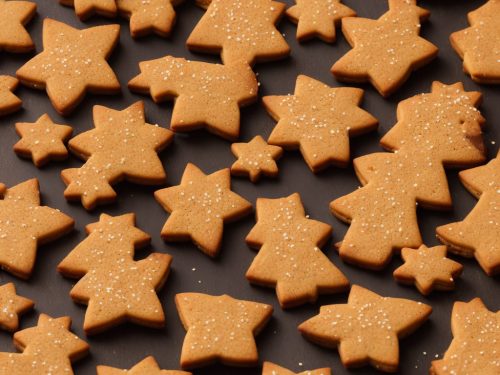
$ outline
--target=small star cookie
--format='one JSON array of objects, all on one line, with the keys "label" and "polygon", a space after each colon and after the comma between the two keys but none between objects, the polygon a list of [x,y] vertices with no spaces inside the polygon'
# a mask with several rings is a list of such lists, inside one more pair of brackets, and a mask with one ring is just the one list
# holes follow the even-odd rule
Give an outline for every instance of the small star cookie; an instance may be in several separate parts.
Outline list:
[{"label": "small star cookie", "polygon": [[32,300],[17,295],[15,285],[12,283],[8,283],[0,286],[0,328],[14,333],[19,327],[19,316],[26,313],[33,308],[34,304]]},{"label": "small star cookie", "polygon": [[156,361],[153,356],[149,356],[144,359],[128,370],[124,370],[106,366],[97,366],[97,375],[193,375],[190,373],[182,371],[168,370],[162,370]]},{"label": "small star cookie", "polygon": [[19,82],[16,78],[9,76],[4,75],[0,75],[0,117],[14,112],[20,109],[22,105],[22,101],[12,92],[17,88]]},{"label": "small star cookie", "polygon": [[59,0],[59,3],[63,5],[75,8],[75,12],[80,20],[84,21],[96,14],[106,17],[112,18],[116,16],[117,12],[117,7],[116,0]]},{"label": "small star cookie", "polygon": [[35,15],[37,7],[36,3],[27,1],[12,1],[0,0],[0,51],[4,50],[8,52],[27,52],[33,50],[35,46],[25,26]]},{"label": "small star cookie", "polygon": [[263,365],[262,375],[331,375],[331,368],[324,368],[313,370],[304,371],[299,373],[295,373],[287,369],[270,362],[265,361]]}]

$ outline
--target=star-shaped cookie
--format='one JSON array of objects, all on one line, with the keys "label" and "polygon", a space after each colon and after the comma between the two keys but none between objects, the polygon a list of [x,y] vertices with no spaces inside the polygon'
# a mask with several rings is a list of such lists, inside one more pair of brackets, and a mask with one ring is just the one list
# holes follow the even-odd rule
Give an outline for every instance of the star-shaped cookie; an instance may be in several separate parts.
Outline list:
[{"label": "star-shaped cookie", "polygon": [[471,26],[463,30],[452,33],[450,37],[451,44],[455,50],[463,60],[463,69],[475,82],[487,84],[500,84],[500,0],[489,0],[486,4],[468,14],[468,19]]},{"label": "star-shaped cookie", "polygon": [[115,17],[117,13],[117,7],[116,0],[58,0],[63,5],[75,8],[75,12],[79,19],[83,21],[96,14],[106,17]]},{"label": "star-shaped cookie", "polygon": [[363,90],[356,88],[341,87],[337,88],[330,87],[319,81],[304,75],[299,75],[296,82],[295,93],[291,95],[281,96],[263,96],[263,103],[270,115],[278,122],[267,141],[271,144],[281,146],[287,149],[299,149],[308,165],[313,172],[317,172],[331,164],[346,166],[349,161],[349,136],[359,135],[377,128],[378,122],[372,115],[358,107],[362,100]]},{"label": "star-shaped cookie", "polygon": [[36,3],[27,1],[12,1],[0,0],[0,51],[4,50],[10,52],[27,52],[34,49],[34,44],[28,32],[24,26],[32,19],[36,12]]},{"label": "star-shaped cookie", "polygon": [[415,0],[389,0],[389,10],[377,20],[353,17],[347,17],[342,20],[342,30],[352,49],[332,66],[332,72],[338,80],[345,82],[370,82],[382,96],[387,97],[399,88],[407,79],[413,71],[428,63],[437,56],[438,48],[431,43],[419,36],[420,28],[420,21],[426,20],[429,16],[429,12],[417,6]]},{"label": "star-shaped cookie", "polygon": [[67,187],[64,193],[66,199],[73,201],[80,200],[82,204],[87,210],[91,210],[98,204],[108,203],[115,200],[116,194],[111,185],[123,180],[139,184],[149,185],[162,184],[166,178],[164,168],[157,154],[171,143],[174,134],[166,129],[145,122],[144,102],[137,102],[120,111],[101,106],[94,106],[93,112],[95,129],[80,134],[69,141],[69,149],[87,162],[80,168],[65,169],[60,173]]},{"label": "star-shaped cookie", "polygon": [[304,41],[312,38],[317,37],[326,42],[333,43],[336,39],[336,26],[341,25],[341,20],[345,17],[352,17],[356,16],[356,12],[350,8],[341,3],[341,0],[294,0],[297,4],[287,9],[286,14],[293,22],[297,24],[297,32],[296,36],[299,41]]},{"label": "star-shaped cookie", "polygon": [[398,339],[410,334],[422,324],[432,312],[432,308],[425,304],[406,299],[385,297],[380,296],[367,289],[354,285],[351,290],[347,304],[328,305],[320,307],[320,314],[299,325],[300,332],[306,337],[317,344],[332,348],[338,347],[340,358],[345,367],[350,368],[371,364],[381,371],[392,372],[397,371],[399,360],[399,350]]},{"label": "star-shaped cookie", "polygon": [[331,375],[331,368],[324,368],[313,370],[304,371],[299,373],[295,373],[287,369],[270,362],[265,361],[263,365],[262,375]]},{"label": "star-shaped cookie", "polygon": [[14,151],[20,156],[31,158],[36,167],[40,167],[52,160],[63,160],[67,158],[68,152],[64,143],[70,138],[73,130],[71,126],[55,124],[47,114],[43,114],[35,123],[16,123],[16,132],[22,138],[14,146]]},{"label": "star-shaped cookie", "polygon": [[97,375],[191,375],[191,373],[182,371],[168,370],[162,370],[153,356],[149,356],[144,359],[128,370],[124,370],[111,367],[107,366],[97,366]]},{"label": "star-shaped cookie", "polygon": [[393,276],[398,282],[406,284],[414,284],[422,294],[427,295],[433,291],[433,289],[440,290],[450,290],[455,288],[454,279],[460,276],[463,268],[461,264],[454,261],[446,257],[447,250],[446,246],[437,246],[429,248],[422,244],[418,250],[407,248],[403,248],[400,252],[405,263],[394,271]]},{"label": "star-shaped cookie", "polygon": [[0,286],[0,328],[12,332],[16,331],[19,326],[19,316],[27,312],[33,308],[34,304],[32,300],[17,295],[15,285],[12,283],[8,283]]},{"label": "star-shaped cookie", "polygon": [[117,43],[119,38],[119,25],[110,25],[98,26],[80,30],[55,20],[46,18],[43,24],[43,40],[44,50],[30,60],[16,72],[17,77],[23,84],[36,89],[45,89],[55,109],[62,115],[69,115],[83,99],[86,92],[108,94],[118,93],[120,89],[120,84],[115,74],[106,61]]},{"label": "star-shaped cookie", "polygon": [[254,336],[260,332],[272,316],[273,310],[272,306],[265,304],[235,299],[227,295],[218,296],[196,293],[182,293],[176,295],[175,301],[179,315],[183,325],[187,332],[183,343],[180,362],[183,369],[188,369],[203,366],[218,361],[226,365],[243,366],[255,366],[258,361],[258,354]]},{"label": "star-shaped cookie", "polygon": [[188,162],[179,185],[155,191],[155,197],[165,210],[171,213],[161,232],[162,238],[167,241],[183,241],[190,240],[209,256],[214,257],[218,254],[221,245],[224,223],[236,220],[252,212],[252,204],[231,190],[230,172],[228,168],[220,170],[206,176],[199,168]]},{"label": "star-shaped cookie", "polygon": [[257,182],[262,174],[267,176],[274,177],[278,174],[278,168],[276,162],[282,155],[283,152],[281,147],[270,145],[260,136],[256,136],[249,143],[233,143],[231,146],[232,153],[238,158],[231,167],[231,174],[237,176],[248,176],[253,183]]},{"label": "star-shaped cookie", "polygon": [[[271,0],[254,0],[250,1],[230,0],[211,0],[205,13],[188,38],[187,45],[190,50],[209,53],[220,54],[224,64],[244,61],[251,65],[257,62],[281,59],[289,55],[290,48],[281,33],[276,29],[276,25],[284,12],[286,4]],[[198,3],[203,7],[209,2],[202,1]]]},{"label": "star-shaped cookie", "polygon": [[22,105],[22,101],[12,92],[17,88],[19,82],[16,78],[9,76],[4,75],[0,75],[0,116],[6,115],[14,112],[20,109]]},{"label": "star-shaped cookie", "polygon": [[52,241],[71,231],[74,225],[73,219],[56,209],[40,205],[39,185],[37,179],[31,179],[7,189],[5,185],[0,184],[0,211],[0,265],[4,270],[22,278],[28,278],[33,270],[38,246]]}]

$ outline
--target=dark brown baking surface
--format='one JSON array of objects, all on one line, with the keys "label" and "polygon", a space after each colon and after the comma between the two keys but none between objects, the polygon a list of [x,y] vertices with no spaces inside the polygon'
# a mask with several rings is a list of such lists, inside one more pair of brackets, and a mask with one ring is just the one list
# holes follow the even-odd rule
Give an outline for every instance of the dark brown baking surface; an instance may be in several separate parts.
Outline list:
[{"label": "dark brown baking surface", "polygon": [[[40,179],[43,203],[60,209],[76,219],[76,231],[60,240],[39,249],[35,272],[29,281],[21,281],[0,270],[0,284],[13,280],[20,294],[35,300],[37,310],[21,319],[21,329],[34,325],[40,312],[54,316],[71,315],[74,330],[81,338],[84,308],[73,303],[68,294],[73,282],[60,276],[55,267],[73,247],[85,238],[84,225],[97,220],[101,211],[113,215],[129,212],[136,212],[139,227],[153,236],[152,250],[169,253],[174,257],[172,272],[160,296],[166,312],[167,324],[165,329],[157,330],[131,325],[125,325],[90,338],[91,355],[74,365],[76,374],[95,374],[95,365],[102,364],[127,368],[148,355],[154,355],[163,368],[177,369],[184,332],[174,307],[174,294],[182,292],[228,293],[234,297],[272,304],[276,308],[273,319],[257,340],[261,360],[269,360],[298,371],[330,366],[335,374],[347,373],[340,363],[337,352],[321,348],[303,339],[296,328],[299,323],[316,314],[321,304],[345,303],[347,294],[322,297],[318,303],[286,311],[280,309],[273,290],[250,286],[244,275],[255,254],[243,240],[255,222],[252,216],[227,226],[220,256],[214,261],[190,244],[164,244],[158,235],[167,216],[151,195],[155,189],[124,183],[116,187],[119,194],[117,202],[88,213],[79,205],[67,203],[63,197],[64,185],[59,176],[61,168],[81,166],[82,162],[73,157],[65,163],[53,163],[39,170],[30,162],[18,158],[11,149],[18,138],[14,130],[14,122],[35,120],[44,113],[49,113],[53,121],[73,125],[75,135],[92,128],[91,108],[95,103],[121,109],[138,100],[145,100],[148,121],[168,127],[172,106],[170,102],[157,106],[148,98],[132,94],[126,87],[127,81],[138,73],[138,62],[170,54],[203,61],[219,61],[217,56],[190,53],[184,46],[186,39],[203,12],[189,0],[177,9],[178,19],[172,38],[167,40],[154,36],[132,40],[126,20],[95,17],[84,24],[77,19],[73,10],[59,5],[57,0],[38,0],[38,14],[28,28],[36,43],[38,52],[41,48],[42,20],[51,17],[78,27],[118,22],[122,25],[120,43],[109,61],[123,84],[121,96],[88,96],[71,117],[61,118],[52,108],[45,93],[21,87],[16,93],[22,98],[24,110],[0,119],[0,181],[10,186],[33,177]],[[242,178],[233,178],[233,189],[254,203],[257,197],[281,197],[299,191],[310,217],[332,224],[334,231],[332,240],[325,248],[326,253],[351,281],[383,295],[405,297],[431,304],[434,309],[429,321],[411,336],[401,341],[400,372],[404,374],[426,374],[434,356],[441,356],[450,343],[450,312],[454,300],[469,300],[479,295],[491,310],[500,310],[500,279],[487,277],[474,260],[452,257],[464,264],[464,272],[455,292],[435,292],[429,297],[422,297],[416,289],[395,284],[391,271],[401,263],[397,256],[384,273],[371,272],[344,264],[330,245],[342,239],[347,227],[329,213],[328,202],[353,190],[359,185],[352,169],[331,168],[313,176],[298,152],[287,152],[279,162],[279,179],[263,179],[257,186]],[[494,142],[500,140],[500,86],[475,85],[462,71],[462,63],[448,42],[449,33],[467,26],[466,13],[485,2],[480,0],[427,0],[419,4],[431,10],[431,18],[422,28],[422,35],[441,48],[435,61],[412,75],[410,80],[394,95],[385,101],[371,86],[360,86],[367,90],[363,106],[380,120],[380,130],[352,141],[352,155],[357,156],[381,150],[377,140],[395,123],[396,104],[403,99],[429,90],[433,79],[448,83],[463,81],[467,90],[479,90],[485,95],[481,111],[487,120],[484,130],[489,159],[496,154],[498,147]],[[292,48],[292,56],[282,61],[256,65],[261,84],[260,95],[292,93],[297,74],[306,74],[334,86],[340,86],[329,72],[330,67],[349,47],[340,32],[337,43],[330,45],[317,40],[299,45],[295,40],[296,27],[284,18],[279,26]],[[168,185],[178,184],[186,163],[193,162],[208,173],[231,165],[234,160],[228,142],[206,132],[200,132],[176,136],[172,146],[161,154],[168,176]],[[476,201],[458,182],[456,170],[448,173],[454,204],[453,212],[419,211],[420,225],[426,245],[436,245],[434,227],[464,218]],[[259,134],[267,137],[275,124],[258,102],[242,111],[241,140],[247,141]],[[362,16],[377,19],[387,8],[386,0],[344,0]],[[0,74],[12,74],[32,55],[0,53]],[[260,369],[242,369],[213,366],[193,372],[199,374],[260,374]],[[10,334],[0,331],[0,351],[15,351]],[[362,374],[377,373],[373,368],[367,367],[351,373]],[[138,256],[150,253],[148,248]]]}]

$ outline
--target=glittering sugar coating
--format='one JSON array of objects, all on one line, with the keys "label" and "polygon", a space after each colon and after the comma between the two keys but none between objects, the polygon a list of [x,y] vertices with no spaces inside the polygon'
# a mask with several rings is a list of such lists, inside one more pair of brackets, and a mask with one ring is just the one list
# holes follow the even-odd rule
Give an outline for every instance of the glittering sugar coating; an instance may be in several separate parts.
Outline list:
[{"label": "glittering sugar coating", "polygon": [[431,375],[453,375],[470,374],[495,375],[500,373],[500,311],[495,312],[489,311],[483,303],[480,298],[476,298],[467,303],[463,302],[456,302],[453,307],[451,319],[451,327],[453,335],[453,341],[444,355],[443,359],[433,361],[430,371]]},{"label": "glittering sugar coating", "polygon": [[399,344],[398,339],[410,334],[424,322],[432,312],[431,306],[407,299],[383,297],[357,285],[353,285],[348,299],[348,303],[322,306],[318,315],[306,321],[299,326],[300,332],[307,338],[320,345],[332,348],[338,347],[340,358],[345,367],[350,368],[370,364],[380,370],[388,372],[397,372],[399,361]]},{"label": "glittering sugar coating", "polygon": [[[211,0],[205,13],[188,38],[187,45],[190,50],[211,53],[220,54],[225,65],[239,61],[244,61],[251,65],[257,62],[281,59],[289,55],[290,48],[284,38],[275,26],[279,21],[285,10],[286,4],[270,0]],[[208,2],[201,0],[199,5],[206,7]]]},{"label": "glittering sugar coating", "polygon": [[12,1],[0,0],[0,51],[4,50],[10,52],[27,52],[34,49],[34,44],[29,34],[24,26],[32,19],[36,12],[36,3],[27,1]]},{"label": "glittering sugar coating", "polygon": [[14,96],[13,91],[17,88],[18,84],[18,80],[13,77],[4,75],[0,75],[0,116],[6,115],[16,111],[20,109],[22,105],[22,101],[15,95]]},{"label": "glittering sugar coating", "polygon": [[192,375],[191,373],[182,371],[168,370],[162,370],[159,366],[154,357],[150,356],[144,359],[128,370],[124,370],[110,367],[106,366],[97,366],[97,375]]},{"label": "glittering sugar coating", "polygon": [[215,296],[198,293],[181,293],[176,295],[175,300],[178,312],[183,325],[187,331],[182,348],[180,363],[182,368],[188,369],[202,366],[219,361],[226,365],[253,366],[258,363],[258,354],[254,338],[268,322],[273,312],[272,306],[260,303],[235,299],[227,295]]},{"label": "glittering sugar coating", "polygon": [[17,330],[19,326],[19,316],[27,312],[33,308],[34,304],[32,300],[17,295],[15,285],[12,283],[8,283],[0,286],[0,328],[12,332]]},{"label": "glittering sugar coating", "polygon": [[117,9],[116,0],[59,0],[59,3],[63,5],[75,8],[75,12],[80,20],[84,21],[96,14],[106,17],[115,17],[117,13]]},{"label": "glittering sugar coating", "polygon": [[287,369],[270,362],[264,362],[263,366],[262,375],[331,375],[331,368],[324,368],[313,370],[304,371],[299,373],[295,373]]}]

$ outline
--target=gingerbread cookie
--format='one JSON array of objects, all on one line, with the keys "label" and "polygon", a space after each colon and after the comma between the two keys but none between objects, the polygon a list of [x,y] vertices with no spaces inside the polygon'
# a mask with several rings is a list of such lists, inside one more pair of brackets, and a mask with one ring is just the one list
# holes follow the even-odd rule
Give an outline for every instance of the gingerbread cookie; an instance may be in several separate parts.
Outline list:
[{"label": "gingerbread cookie", "polygon": [[63,5],[75,8],[75,12],[79,19],[83,21],[96,14],[106,17],[115,17],[117,13],[117,9],[116,0],[59,0],[59,3]]},{"label": "gingerbread cookie", "polygon": [[287,9],[286,14],[293,22],[297,24],[297,38],[300,42],[317,37],[326,42],[333,43],[336,39],[336,27],[341,24],[341,20],[345,17],[356,17],[355,11],[341,3],[341,0],[294,0],[297,4]]},{"label": "gingerbread cookie", "polygon": [[184,371],[166,370],[161,369],[153,356],[149,356],[144,359],[138,363],[129,370],[124,370],[106,366],[97,366],[97,375],[191,375],[193,374]]},{"label": "gingerbread cookie", "polygon": [[31,158],[36,167],[40,167],[52,160],[63,160],[67,158],[68,152],[64,143],[70,138],[73,130],[71,126],[55,124],[47,114],[43,114],[35,123],[16,123],[16,132],[22,138],[14,146],[14,150],[19,156]]},{"label": "gingerbread cookie", "polygon": [[407,248],[403,248],[400,252],[405,263],[394,271],[393,275],[396,280],[401,283],[410,285],[414,284],[422,294],[427,295],[434,290],[451,290],[455,288],[454,279],[460,276],[463,268],[461,264],[454,261],[446,257],[446,246],[437,246],[429,248],[422,244],[418,250]]},{"label": "gingerbread cookie", "polygon": [[347,17],[342,20],[342,30],[352,49],[332,66],[332,72],[338,80],[345,82],[370,82],[382,96],[387,97],[399,88],[408,78],[413,71],[427,64],[437,56],[438,50],[436,46],[419,36],[420,30],[420,22],[426,20],[430,14],[427,10],[421,8],[416,5],[417,0],[389,0],[389,10],[377,20],[363,18]]},{"label": "gingerbread cookie", "polygon": [[260,303],[235,299],[227,295],[218,296],[196,293],[182,293],[176,295],[175,301],[180,318],[187,332],[183,343],[180,362],[182,368],[186,369],[199,367],[219,361],[226,365],[243,366],[255,366],[258,361],[258,354],[254,338],[263,328],[272,316],[273,310],[272,306]]},{"label": "gingerbread cookie", "polygon": [[357,285],[353,285],[348,300],[347,304],[328,305],[320,307],[320,314],[299,325],[299,330],[305,337],[322,346],[333,348],[338,347],[339,354],[343,365],[347,368],[353,368],[369,364],[382,371],[391,372],[397,371],[399,360],[399,350],[398,339],[410,334],[426,321],[432,310],[431,306],[407,299],[383,297]]},{"label": "gingerbread cookie", "polygon": [[463,30],[452,33],[450,37],[450,41],[452,46],[463,61],[463,69],[475,82],[487,84],[500,84],[500,0],[489,0],[486,4],[468,14],[468,19],[471,26]]},{"label": "gingerbread cookie", "polygon": [[257,99],[258,85],[255,75],[248,65],[241,62],[224,65],[192,61],[169,56],[153,60],[144,61],[139,64],[141,74],[131,80],[128,85],[132,91],[150,95],[156,103],[168,100],[175,99],[171,122],[171,129],[180,132],[203,128],[222,137],[233,140],[239,137],[240,117],[239,108],[253,102]]},{"label": "gingerbread cookie", "polygon": [[35,46],[28,32],[24,27],[35,15],[37,7],[36,3],[27,1],[12,1],[0,0],[0,51],[4,50],[8,52],[27,52],[33,50]]},{"label": "gingerbread cookie", "polygon": [[363,186],[352,193],[331,202],[330,207],[333,214],[351,225],[338,249],[342,260],[367,268],[380,269],[386,266],[395,252],[404,247],[417,248],[422,244],[416,213],[416,205],[434,209],[450,209],[452,204],[447,182],[444,166],[463,167],[483,162],[486,156],[481,131],[484,120],[477,108],[481,99],[480,92],[465,92],[461,83],[450,85],[434,82],[431,93],[415,96],[399,103],[397,110],[398,122],[381,140],[382,146],[395,153],[376,153],[363,156],[354,160],[355,171]]},{"label": "gingerbread cookie", "polygon": [[120,92],[120,84],[116,76],[106,61],[117,43],[119,38],[119,25],[112,25],[98,26],[80,30],[55,20],[46,18],[43,24],[43,32],[44,50],[16,71],[17,78],[24,84],[35,89],[45,89],[55,109],[62,115],[69,115],[83,99],[86,92],[106,94],[112,94]]},{"label": "gingerbread cookie", "polygon": [[500,367],[499,352],[500,354],[500,311],[495,312],[489,311],[483,303],[480,298],[476,298],[467,303],[463,302],[456,302],[453,307],[451,321],[451,328],[453,335],[453,341],[444,355],[443,359],[433,361],[430,371],[431,375],[475,374],[494,375],[499,373]]},{"label": "gingerbread cookie", "polygon": [[16,294],[16,289],[14,283],[8,283],[0,286],[0,329],[6,330],[14,333],[19,328],[19,316],[26,313],[33,308],[34,304],[32,300],[23,297]]},{"label": "gingerbread cookie", "polygon": [[323,253],[319,247],[324,245],[330,236],[332,230],[330,225],[310,219],[306,216],[299,194],[295,193],[285,198],[273,199],[258,198],[256,211],[257,223],[246,237],[246,241],[251,247],[261,248],[246,274],[247,279],[252,283],[275,288],[280,304],[284,308],[292,307],[308,302],[315,302],[319,294],[342,292],[349,288],[349,282],[343,274]]},{"label": "gingerbread cookie", "polygon": [[69,141],[69,147],[72,152],[87,162],[82,167],[66,169],[61,172],[61,176],[67,187],[64,193],[66,199],[73,201],[80,200],[83,206],[88,210],[94,209],[96,205],[111,202],[116,199],[116,193],[111,186],[119,181],[126,180],[137,184],[152,185],[165,183],[166,175],[162,164],[157,154],[169,145],[173,138],[173,133],[166,129],[145,122],[144,107],[144,102],[137,102],[123,110],[119,111],[101,106],[94,106],[93,112],[95,129],[80,134]]},{"label": "gingerbread cookie", "polygon": [[250,1],[228,0],[197,0],[198,5],[207,9],[204,15],[195,27],[188,38],[187,43],[188,48],[193,51],[220,54],[224,64],[229,64],[244,61],[251,65],[255,63],[280,59],[286,57],[290,54],[290,48],[281,33],[277,30],[276,26],[285,11],[286,4],[271,0],[254,0]]},{"label": "gingerbread cookie", "polygon": [[226,169],[217,171],[209,175],[205,175],[199,168],[188,162],[179,185],[155,191],[155,198],[170,215],[161,232],[162,238],[166,241],[185,241],[190,240],[209,256],[214,257],[218,254],[221,245],[224,223],[236,220],[252,212],[252,204],[231,190],[230,171]]},{"label": "gingerbread cookie", "polygon": [[362,100],[363,90],[356,88],[332,88],[316,80],[304,75],[298,75],[294,95],[278,96],[264,96],[263,101],[264,105],[269,113],[278,123],[270,135],[268,142],[289,149],[299,149],[308,165],[313,172],[317,172],[331,164],[346,166],[349,161],[349,137],[365,133],[377,128],[378,121],[367,112],[358,107]]},{"label": "gingerbread cookie", "polygon": [[460,178],[465,187],[480,200],[463,221],[441,226],[436,229],[437,236],[441,241],[449,246],[451,252],[467,257],[475,257],[484,271],[491,276],[500,273],[500,213],[498,209],[500,202],[500,157],[495,158],[486,165],[463,171],[459,173]]},{"label": "gingerbread cookie", "polygon": [[22,105],[22,101],[12,92],[17,88],[19,82],[16,78],[4,75],[0,75],[0,117],[14,112],[20,109]]},{"label": "gingerbread cookie", "polygon": [[264,362],[263,366],[262,375],[331,375],[331,368],[325,368],[313,370],[305,371],[298,373],[297,374],[287,369],[270,362]]}]

